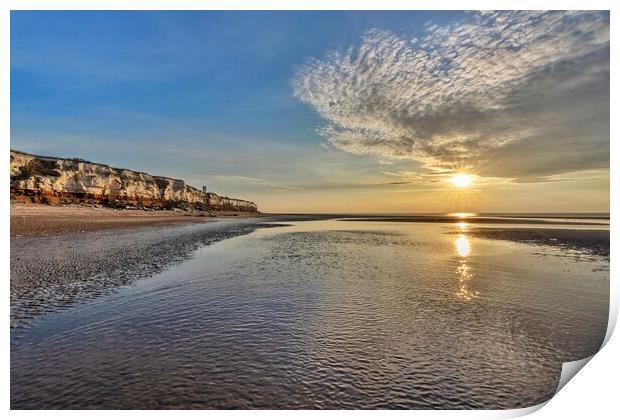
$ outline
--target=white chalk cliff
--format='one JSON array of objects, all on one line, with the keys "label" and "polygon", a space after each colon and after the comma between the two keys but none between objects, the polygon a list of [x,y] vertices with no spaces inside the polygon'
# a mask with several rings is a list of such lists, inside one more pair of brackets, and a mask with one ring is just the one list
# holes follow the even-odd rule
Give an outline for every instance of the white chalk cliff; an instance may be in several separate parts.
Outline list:
[{"label": "white chalk cliff", "polygon": [[60,203],[87,202],[118,206],[129,205],[137,205],[158,208],[187,207],[205,210],[257,212],[256,204],[249,201],[225,197],[212,193],[204,193],[200,190],[188,185],[182,180],[157,176],[125,169],[114,168],[107,165],[88,162],[80,159],[67,159],[38,156],[11,150],[10,155],[11,197],[28,197],[31,201]]}]

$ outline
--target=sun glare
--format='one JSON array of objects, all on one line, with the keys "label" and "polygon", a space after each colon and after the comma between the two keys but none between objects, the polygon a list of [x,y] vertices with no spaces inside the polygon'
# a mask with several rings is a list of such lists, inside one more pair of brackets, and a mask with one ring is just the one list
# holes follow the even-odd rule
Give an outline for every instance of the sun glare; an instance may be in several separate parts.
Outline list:
[{"label": "sun glare", "polygon": [[470,248],[470,244],[468,239],[464,234],[460,234],[458,238],[455,240],[455,244],[457,252],[460,257],[467,257],[470,253],[471,249]]},{"label": "sun glare", "polygon": [[459,173],[461,174],[456,174],[452,177],[451,181],[456,187],[460,188],[464,188],[470,185],[472,181],[472,176],[467,174],[465,174]]}]

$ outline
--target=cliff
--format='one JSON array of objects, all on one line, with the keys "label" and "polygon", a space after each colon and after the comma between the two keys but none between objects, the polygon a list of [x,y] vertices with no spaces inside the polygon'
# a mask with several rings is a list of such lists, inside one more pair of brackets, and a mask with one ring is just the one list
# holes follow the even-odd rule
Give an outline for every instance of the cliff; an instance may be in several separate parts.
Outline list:
[{"label": "cliff", "polygon": [[114,207],[125,207],[136,206],[157,209],[168,209],[175,208],[204,210],[251,212],[258,212],[256,204],[249,201],[219,196],[213,193],[204,193],[181,180],[156,176],[145,173],[111,167],[107,165],[88,162],[80,159],[67,159],[38,156],[11,150],[10,155],[11,198],[26,199],[34,202],[51,203],[91,203]]}]

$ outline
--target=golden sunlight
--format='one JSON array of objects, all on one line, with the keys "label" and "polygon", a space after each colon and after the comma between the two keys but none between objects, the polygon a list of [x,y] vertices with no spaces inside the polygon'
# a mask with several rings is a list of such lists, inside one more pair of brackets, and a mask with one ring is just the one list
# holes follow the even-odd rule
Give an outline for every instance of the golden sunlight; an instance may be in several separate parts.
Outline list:
[{"label": "golden sunlight", "polygon": [[454,175],[451,180],[452,184],[459,188],[464,188],[470,185],[472,181],[472,176],[467,174],[460,173]]}]

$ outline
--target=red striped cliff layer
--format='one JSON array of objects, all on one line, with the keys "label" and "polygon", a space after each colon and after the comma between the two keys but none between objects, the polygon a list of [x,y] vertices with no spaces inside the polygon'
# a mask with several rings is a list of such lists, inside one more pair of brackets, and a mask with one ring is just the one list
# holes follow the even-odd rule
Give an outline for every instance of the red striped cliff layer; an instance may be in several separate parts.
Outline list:
[{"label": "red striped cliff layer", "polygon": [[249,201],[219,196],[214,193],[204,193],[181,180],[157,176],[125,169],[114,168],[107,165],[88,162],[80,159],[68,159],[38,156],[11,150],[10,155],[11,199],[40,203],[69,204],[79,203],[94,204],[118,208],[129,208],[138,207],[154,209],[191,209],[207,211],[229,211],[253,213],[258,211],[256,204]]}]

